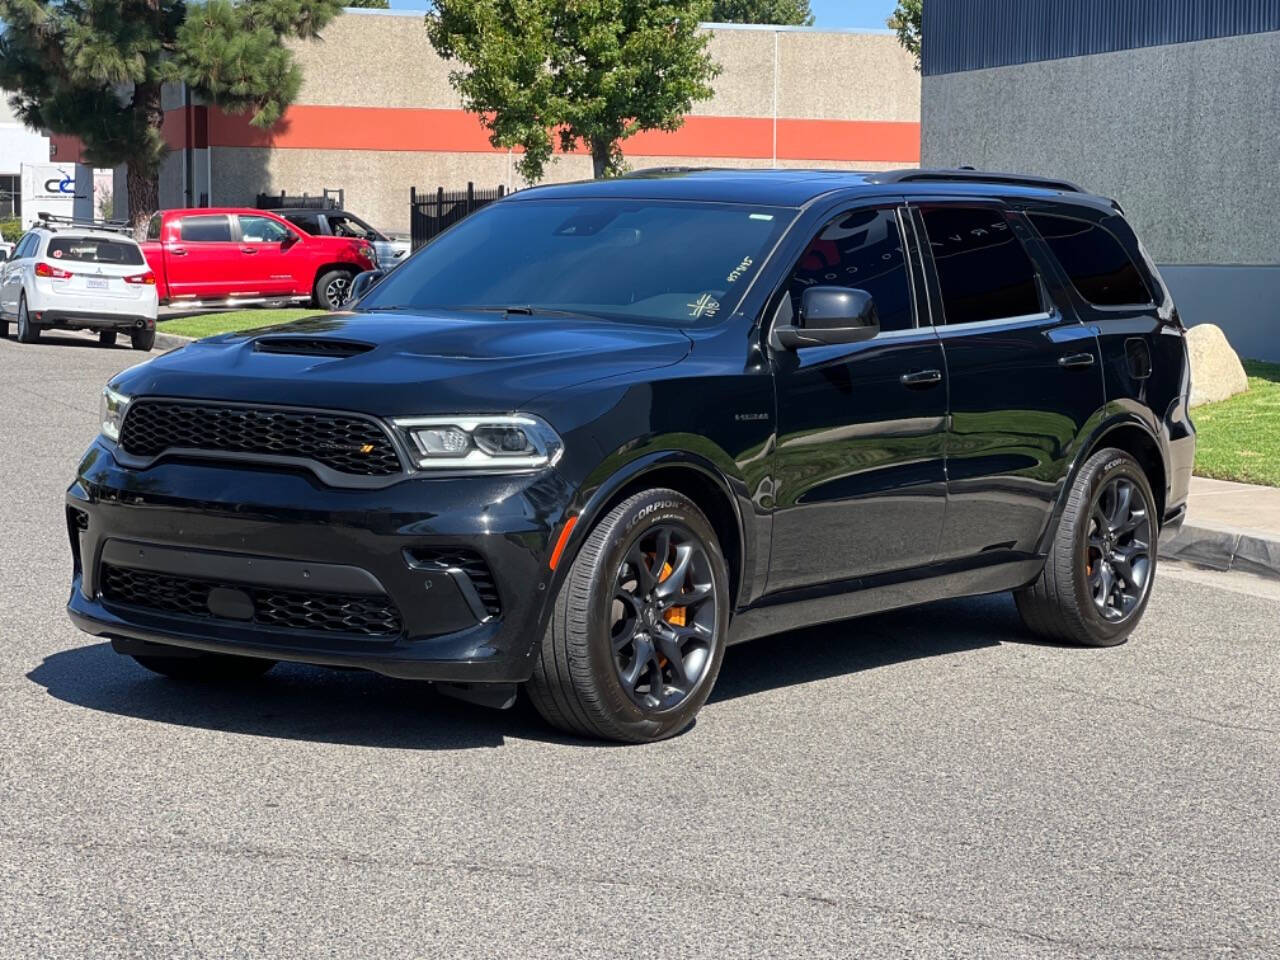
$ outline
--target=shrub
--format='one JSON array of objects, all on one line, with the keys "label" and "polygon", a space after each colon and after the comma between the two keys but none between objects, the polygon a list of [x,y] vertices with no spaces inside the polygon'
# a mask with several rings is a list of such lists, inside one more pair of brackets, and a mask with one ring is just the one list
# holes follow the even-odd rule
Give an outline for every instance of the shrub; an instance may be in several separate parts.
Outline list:
[{"label": "shrub", "polygon": [[20,221],[16,219],[9,219],[7,220],[0,220],[0,239],[9,242],[16,242],[21,236],[23,232]]}]

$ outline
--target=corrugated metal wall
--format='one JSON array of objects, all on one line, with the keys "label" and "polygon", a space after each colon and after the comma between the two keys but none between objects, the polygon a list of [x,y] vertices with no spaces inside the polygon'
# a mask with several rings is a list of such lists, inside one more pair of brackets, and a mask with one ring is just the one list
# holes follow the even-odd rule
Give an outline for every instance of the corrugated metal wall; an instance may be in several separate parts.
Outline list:
[{"label": "corrugated metal wall", "polygon": [[925,0],[923,30],[923,74],[932,75],[1252,33],[1280,30],[1280,0]]}]

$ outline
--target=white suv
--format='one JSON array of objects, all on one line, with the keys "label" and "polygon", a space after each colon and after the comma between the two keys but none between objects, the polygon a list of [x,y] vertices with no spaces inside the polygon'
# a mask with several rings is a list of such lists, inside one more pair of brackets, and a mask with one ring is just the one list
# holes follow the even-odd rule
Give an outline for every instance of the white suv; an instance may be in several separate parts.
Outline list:
[{"label": "white suv", "polygon": [[154,346],[158,300],[154,276],[137,242],[125,233],[75,226],[40,224],[23,236],[7,260],[0,262],[0,335],[7,337],[10,317],[16,320],[18,342],[35,343],[43,329],[96,330],[103,345],[114,345],[118,333],[128,333],[134,349],[149,350]]}]

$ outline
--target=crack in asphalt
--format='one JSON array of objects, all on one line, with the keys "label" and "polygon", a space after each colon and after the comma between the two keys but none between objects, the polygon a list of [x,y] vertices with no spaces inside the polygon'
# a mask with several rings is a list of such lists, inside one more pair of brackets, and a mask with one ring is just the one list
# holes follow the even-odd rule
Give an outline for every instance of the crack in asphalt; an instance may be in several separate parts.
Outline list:
[{"label": "crack in asphalt", "polygon": [[1077,695],[1089,699],[1138,707],[1158,715],[1200,723],[1224,729],[1280,735],[1280,728],[1266,727],[1239,724],[1179,711],[1170,710],[1133,698],[1109,695],[1059,684],[1055,687],[1061,691]]},{"label": "crack in asphalt", "polygon": [[[84,841],[66,840],[9,832],[0,837],[18,845],[69,849],[80,855],[111,853],[127,855],[138,851],[184,857],[194,848],[204,853],[231,859],[284,864],[301,863],[428,870],[440,874],[450,872],[515,880],[548,880],[566,884],[660,891],[672,886],[671,876],[653,877],[646,882],[524,863],[485,862],[477,860],[434,860],[416,857],[382,857],[346,849],[328,851],[282,848],[259,844],[197,841],[187,844],[152,841],[113,842],[94,839]],[[1028,942],[1088,951],[1095,956],[1100,951],[1130,956],[1139,951],[1168,956],[1179,955],[1203,956],[1211,952],[1277,947],[1275,941],[1233,942],[1203,942],[1168,946],[1150,941],[1132,942],[1064,937],[992,921],[950,916],[846,896],[829,896],[809,890],[780,887],[700,883],[696,880],[681,884],[682,889],[694,889],[722,899],[778,899],[849,911],[858,911],[873,916],[906,918],[917,922],[997,933]]]}]

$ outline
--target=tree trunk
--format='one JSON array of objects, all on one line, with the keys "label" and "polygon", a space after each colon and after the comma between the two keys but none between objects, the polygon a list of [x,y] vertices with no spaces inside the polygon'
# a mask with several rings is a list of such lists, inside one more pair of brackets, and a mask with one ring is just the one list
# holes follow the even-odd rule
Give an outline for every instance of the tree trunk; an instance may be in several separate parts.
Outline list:
[{"label": "tree trunk", "polygon": [[[159,160],[143,154],[129,158],[126,165],[128,205],[128,217],[136,239],[144,240],[150,219],[159,208],[158,170]],[[155,137],[160,138],[164,117],[161,95],[161,86],[157,83],[136,84],[133,96],[133,109],[141,113],[147,124],[154,132]]]},{"label": "tree trunk", "polygon": [[609,173],[612,148],[612,142],[594,139],[590,141],[593,164],[593,172],[594,178],[599,179],[606,177]]}]

